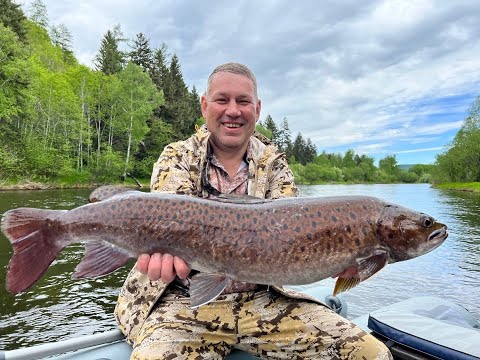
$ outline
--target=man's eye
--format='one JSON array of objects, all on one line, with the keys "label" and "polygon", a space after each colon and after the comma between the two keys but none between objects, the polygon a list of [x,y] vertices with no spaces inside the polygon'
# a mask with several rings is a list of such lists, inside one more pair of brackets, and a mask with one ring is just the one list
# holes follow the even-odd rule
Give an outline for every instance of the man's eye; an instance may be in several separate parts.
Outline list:
[{"label": "man's eye", "polygon": [[216,98],[215,102],[221,104],[225,104],[227,103],[227,99],[221,98],[217,99]]},{"label": "man's eye", "polygon": [[237,102],[241,105],[249,105],[251,102],[247,100],[241,100]]}]

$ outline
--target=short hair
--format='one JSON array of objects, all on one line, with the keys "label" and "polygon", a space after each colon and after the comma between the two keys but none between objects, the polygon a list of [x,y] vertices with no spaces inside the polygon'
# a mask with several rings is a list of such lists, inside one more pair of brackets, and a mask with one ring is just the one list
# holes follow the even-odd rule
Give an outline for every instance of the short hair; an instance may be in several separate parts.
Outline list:
[{"label": "short hair", "polygon": [[214,75],[220,72],[226,72],[239,75],[246,77],[252,81],[254,88],[254,95],[258,100],[257,85],[256,78],[252,71],[246,66],[242,64],[233,62],[229,62],[218,66],[213,70],[208,79],[207,86],[206,94],[208,94],[211,84]]}]

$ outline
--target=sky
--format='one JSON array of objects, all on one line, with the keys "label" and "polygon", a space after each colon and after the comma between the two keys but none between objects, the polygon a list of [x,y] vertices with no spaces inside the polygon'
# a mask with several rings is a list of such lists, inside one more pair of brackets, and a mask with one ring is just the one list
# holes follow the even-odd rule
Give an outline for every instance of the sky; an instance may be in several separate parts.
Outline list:
[{"label": "sky", "polygon": [[[145,33],[153,50],[166,43],[170,55],[176,54],[179,58],[185,83],[201,92],[205,90],[207,77],[217,65],[231,61],[244,63],[256,74],[259,94],[262,104],[261,121],[270,114],[278,126],[287,118],[293,138],[299,133],[313,141],[319,151],[342,153],[351,148],[359,155],[365,154],[378,160],[394,154],[398,164],[434,164],[436,155],[445,151],[460,128],[475,98],[480,95],[480,1],[386,0],[359,1],[355,0],[256,1],[116,0],[44,0],[51,25],[66,24],[73,36],[73,50],[80,62],[91,67],[105,33],[118,24],[132,45],[137,33]],[[23,0],[23,7],[28,14],[30,0]]]}]

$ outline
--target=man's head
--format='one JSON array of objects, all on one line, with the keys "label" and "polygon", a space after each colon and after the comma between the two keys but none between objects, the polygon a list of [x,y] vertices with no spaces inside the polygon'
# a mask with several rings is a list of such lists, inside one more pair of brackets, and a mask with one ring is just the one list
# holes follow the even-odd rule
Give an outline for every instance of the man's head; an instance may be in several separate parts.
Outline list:
[{"label": "man's head", "polygon": [[245,152],[248,144],[249,139],[255,128],[255,124],[259,117],[261,108],[261,101],[258,99],[256,81],[254,74],[244,65],[236,63],[226,63],[215,68],[208,80],[207,90],[201,99],[202,114],[206,121],[207,127],[211,134],[211,138],[214,151],[233,152]]}]

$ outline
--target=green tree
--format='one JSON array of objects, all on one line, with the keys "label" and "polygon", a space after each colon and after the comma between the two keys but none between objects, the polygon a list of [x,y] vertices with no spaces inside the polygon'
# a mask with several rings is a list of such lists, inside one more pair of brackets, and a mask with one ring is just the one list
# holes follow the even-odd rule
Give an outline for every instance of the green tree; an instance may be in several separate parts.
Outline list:
[{"label": "green tree", "polygon": [[120,42],[124,41],[123,34],[121,30],[119,25],[116,25],[113,30],[108,30],[102,39],[100,47],[99,52],[95,58],[95,63],[96,69],[102,72],[107,75],[116,74],[122,70],[125,62],[125,56],[123,52],[119,50],[119,46]]},{"label": "green tree", "polygon": [[66,25],[61,24],[57,26],[53,25],[50,30],[50,37],[54,46],[57,46],[61,48],[64,54],[65,61],[71,64],[75,64],[76,60],[74,57],[72,43],[72,35],[70,31]]},{"label": "green tree", "polygon": [[342,160],[343,167],[348,168],[352,168],[356,167],[357,164],[354,158],[355,157],[355,153],[353,149],[350,149],[346,151]]},{"label": "green tree", "polygon": [[278,129],[272,117],[268,114],[265,119],[263,123],[263,126],[269,131],[272,142],[278,146],[280,150],[282,150],[281,146],[278,141],[279,133]]},{"label": "green tree", "polygon": [[22,10],[20,5],[15,3],[11,0],[0,0],[0,23],[6,27],[11,29],[17,36],[21,41],[25,41],[26,30],[24,24],[26,18],[24,13]]},{"label": "green tree", "polygon": [[143,33],[137,33],[135,41],[134,39],[134,44],[130,53],[129,52],[130,61],[139,66],[143,68],[146,72],[150,74],[153,70],[154,66],[154,56],[149,44],[149,40],[145,36]]},{"label": "green tree", "polygon": [[123,124],[122,129],[127,135],[127,142],[125,152],[125,169],[124,174],[131,170],[130,159],[131,154],[135,149],[148,131],[147,122],[153,111],[163,100],[162,94],[158,91],[148,75],[143,70],[140,66],[130,63],[124,69],[119,75],[120,85],[116,96],[119,100],[120,106],[123,111],[121,118]]},{"label": "green tree", "polygon": [[171,124],[176,129],[178,138],[184,138],[188,136],[193,132],[196,119],[191,107],[191,99],[186,85],[183,79],[180,63],[178,57],[174,54],[171,59],[167,74],[163,80],[163,89],[165,100],[165,104],[159,109],[158,114],[161,119],[167,123]]},{"label": "green tree", "polygon": [[400,172],[401,171],[397,163],[396,156],[394,155],[389,155],[384,158],[380,160],[379,161],[379,169],[383,172],[389,177],[389,181],[395,181],[399,178]]},{"label": "green tree", "polygon": [[34,0],[30,5],[29,9],[30,17],[31,20],[40,26],[46,29],[48,28],[49,22],[47,7],[43,1],[41,0]]},{"label": "green tree", "polygon": [[291,136],[291,132],[289,126],[288,121],[286,117],[284,117],[279,131],[278,140],[279,148],[284,152],[289,156],[292,148]]}]

